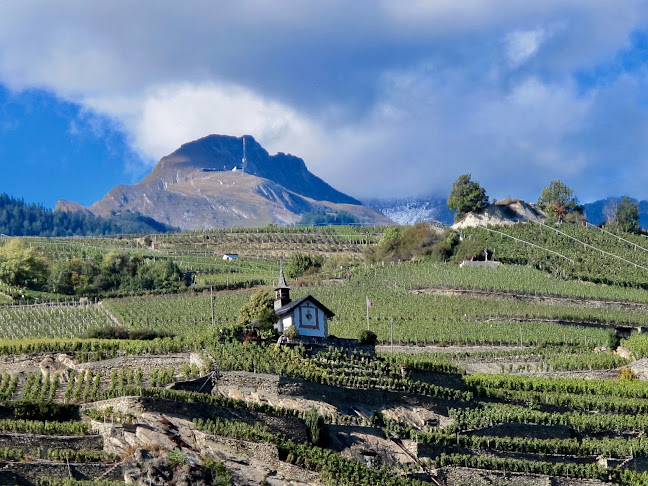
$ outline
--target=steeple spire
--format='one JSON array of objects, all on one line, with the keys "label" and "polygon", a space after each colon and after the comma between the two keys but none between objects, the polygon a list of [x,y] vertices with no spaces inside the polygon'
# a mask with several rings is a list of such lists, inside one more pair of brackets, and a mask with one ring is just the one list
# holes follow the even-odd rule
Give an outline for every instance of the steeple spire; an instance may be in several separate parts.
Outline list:
[{"label": "steeple spire", "polygon": [[290,288],[287,284],[283,270],[283,260],[280,260],[280,269],[279,276],[276,287],[274,288],[275,292],[275,297],[274,306],[275,310],[276,310],[291,302],[290,293]]},{"label": "steeple spire", "polygon": [[280,260],[280,270],[279,277],[276,288],[289,288],[286,282],[286,281],[283,270],[283,260]]}]

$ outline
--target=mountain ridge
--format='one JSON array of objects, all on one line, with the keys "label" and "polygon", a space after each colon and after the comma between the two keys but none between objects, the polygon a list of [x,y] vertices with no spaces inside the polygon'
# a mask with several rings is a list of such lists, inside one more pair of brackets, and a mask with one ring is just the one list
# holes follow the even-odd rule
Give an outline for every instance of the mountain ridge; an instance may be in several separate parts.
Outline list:
[{"label": "mountain ridge", "polygon": [[264,226],[268,224],[287,225],[297,223],[302,215],[314,209],[323,208],[329,211],[348,211],[365,224],[392,224],[391,220],[379,213],[362,205],[359,201],[337,190],[309,171],[301,158],[280,152],[272,156],[251,136],[210,135],[194,141],[186,143],[170,154],[161,158],[149,174],[135,185],[117,185],[101,199],[88,208],[62,200],[57,203],[58,210],[89,211],[95,215],[102,216],[125,211],[137,212],[166,224],[188,230],[219,228]]}]

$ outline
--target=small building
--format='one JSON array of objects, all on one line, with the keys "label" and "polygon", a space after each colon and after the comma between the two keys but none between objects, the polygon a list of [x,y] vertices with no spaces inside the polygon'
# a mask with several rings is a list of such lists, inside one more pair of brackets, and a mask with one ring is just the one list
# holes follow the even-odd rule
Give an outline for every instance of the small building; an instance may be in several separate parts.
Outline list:
[{"label": "small building", "polygon": [[311,295],[309,295],[293,302],[290,297],[290,288],[286,282],[282,267],[281,266],[279,278],[275,291],[275,299],[274,306],[278,321],[274,327],[281,333],[291,326],[295,326],[300,336],[323,337],[328,337],[328,320],[334,317],[335,314]]},{"label": "small building", "polygon": [[238,254],[232,253],[227,253],[223,255],[222,259],[225,260],[229,261],[238,260],[239,258]]}]

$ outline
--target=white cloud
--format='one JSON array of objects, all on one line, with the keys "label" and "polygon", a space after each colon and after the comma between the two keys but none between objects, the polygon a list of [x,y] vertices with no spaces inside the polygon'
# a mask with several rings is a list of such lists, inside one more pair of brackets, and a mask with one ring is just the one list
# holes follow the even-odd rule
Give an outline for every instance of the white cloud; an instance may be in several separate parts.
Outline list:
[{"label": "white cloud", "polygon": [[[445,190],[459,173],[470,172],[496,195],[530,196],[544,181],[567,176],[575,179],[601,168],[614,154],[614,140],[623,140],[623,151],[648,154],[640,139],[645,133],[645,110],[630,98],[643,91],[641,85],[618,81],[584,95],[574,83],[573,73],[611,58],[627,43],[630,32],[648,23],[646,1],[551,0],[513,3],[507,0],[342,2],[307,3],[297,0],[217,2],[198,0],[187,7],[168,0],[133,2],[117,0],[97,4],[75,0],[52,3],[24,0],[0,5],[0,82],[15,89],[42,88],[85,107],[89,115],[107,116],[126,133],[134,150],[149,164],[188,141],[212,133],[251,134],[271,152],[282,151],[301,156],[315,173],[354,196],[403,195]],[[603,130],[607,116],[616,109],[631,114],[640,131]]]},{"label": "white cloud", "polygon": [[546,38],[546,33],[544,28],[538,28],[538,29],[522,31],[515,31],[506,35],[506,52],[510,63],[513,67],[517,67],[525,62],[534,56]]},{"label": "white cloud", "polygon": [[293,147],[297,154],[317,135],[317,127],[286,105],[265,99],[249,90],[235,86],[223,86],[212,83],[195,84],[179,83],[153,87],[138,95],[118,99],[98,97],[86,99],[83,103],[92,109],[122,121],[124,127],[131,136],[131,143],[143,159],[153,162],[173,151],[182,144],[213,133],[238,135],[251,134],[271,151],[287,151],[287,147]]}]

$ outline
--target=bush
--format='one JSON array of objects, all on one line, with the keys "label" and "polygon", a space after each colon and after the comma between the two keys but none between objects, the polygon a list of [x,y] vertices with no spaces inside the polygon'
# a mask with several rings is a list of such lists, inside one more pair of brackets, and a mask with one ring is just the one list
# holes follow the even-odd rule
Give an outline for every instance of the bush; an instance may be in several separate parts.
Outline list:
[{"label": "bush", "polygon": [[310,442],[315,445],[321,444],[323,440],[323,432],[324,422],[322,417],[318,413],[316,408],[313,405],[308,411],[306,416],[305,421]]},{"label": "bush", "polygon": [[451,248],[454,244],[452,239],[459,238],[453,230],[447,230],[442,236],[426,223],[419,223],[410,227],[390,227],[386,231],[375,250],[366,252],[365,257],[371,261],[392,260],[409,260],[414,258],[431,256],[433,260],[444,260],[447,254],[452,255]]},{"label": "bush", "polygon": [[297,252],[291,256],[291,258],[286,268],[286,276],[292,279],[307,274],[311,275],[319,270],[324,263],[324,258],[320,255],[310,255]]},{"label": "bush", "polygon": [[377,341],[377,334],[372,331],[368,330],[362,330],[359,334],[358,336],[358,340],[360,344],[367,345],[375,345]]},{"label": "bush", "polygon": [[619,379],[622,380],[631,381],[637,379],[637,377],[633,371],[629,368],[625,367],[621,367],[620,372]]},{"label": "bush", "polygon": [[299,339],[300,335],[298,330],[295,325],[292,325],[284,330],[283,335],[290,339]]},{"label": "bush", "polygon": [[274,325],[277,321],[277,317],[274,311],[274,297],[270,291],[266,290],[259,290],[252,295],[247,303],[241,307],[237,321],[240,325],[260,331],[271,331]]},{"label": "bush", "polygon": [[465,239],[456,247],[455,259],[456,261],[475,260],[483,259],[484,246],[481,242],[474,240],[469,239]]},{"label": "bush", "polygon": [[612,351],[614,351],[620,344],[620,339],[619,337],[614,330],[610,330],[609,332],[608,339],[608,348]]},{"label": "bush", "polygon": [[168,458],[174,468],[176,468],[187,463],[187,459],[183,452],[178,448],[168,451]]},{"label": "bush", "polygon": [[207,456],[201,460],[201,465],[208,474],[209,483],[213,486],[230,486],[232,483],[232,477],[230,472],[225,467],[222,462],[217,462]]}]

